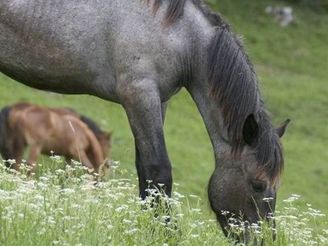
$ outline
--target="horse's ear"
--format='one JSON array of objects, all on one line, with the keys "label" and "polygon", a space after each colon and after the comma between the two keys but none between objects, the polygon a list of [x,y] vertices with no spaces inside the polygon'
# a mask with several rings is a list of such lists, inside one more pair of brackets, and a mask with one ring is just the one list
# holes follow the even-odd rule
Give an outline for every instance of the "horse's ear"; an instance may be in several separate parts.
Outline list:
[{"label": "horse's ear", "polygon": [[280,138],[283,136],[289,123],[290,123],[290,119],[287,119],[286,121],[282,123],[279,127],[275,129],[276,131],[276,132]]},{"label": "horse's ear", "polygon": [[250,145],[248,146],[253,146],[257,144],[258,140],[259,132],[258,122],[257,124],[254,114],[250,114],[246,119],[243,128],[243,138],[246,144]]}]

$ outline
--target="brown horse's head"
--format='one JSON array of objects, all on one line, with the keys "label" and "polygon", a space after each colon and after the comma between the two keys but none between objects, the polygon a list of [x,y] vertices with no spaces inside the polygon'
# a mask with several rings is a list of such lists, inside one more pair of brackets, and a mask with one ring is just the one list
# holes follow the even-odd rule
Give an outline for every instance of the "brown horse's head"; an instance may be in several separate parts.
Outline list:
[{"label": "brown horse's head", "polygon": [[[216,167],[209,182],[208,191],[211,206],[226,236],[231,236],[239,241],[248,242],[249,232],[244,228],[253,223],[258,223],[260,220],[269,218],[275,210],[276,194],[283,165],[283,160],[282,151],[279,139],[283,134],[288,123],[288,120],[280,127],[276,129],[261,129],[253,118],[253,116],[245,121],[243,137],[245,144],[240,153],[236,155],[230,152],[228,147],[225,149],[217,160]],[[243,223],[241,227],[243,233],[239,234],[234,233],[232,228]]]}]

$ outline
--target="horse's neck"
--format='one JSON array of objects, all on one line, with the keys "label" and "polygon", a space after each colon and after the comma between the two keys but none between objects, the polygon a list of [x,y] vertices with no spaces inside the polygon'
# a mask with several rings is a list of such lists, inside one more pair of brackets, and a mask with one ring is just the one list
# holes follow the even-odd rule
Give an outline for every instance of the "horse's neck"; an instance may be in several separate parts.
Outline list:
[{"label": "horse's neck", "polygon": [[201,81],[193,87],[187,88],[197,106],[198,109],[202,117],[208,132],[209,136],[211,140],[216,160],[220,155],[221,153],[226,152],[231,150],[231,146],[227,143],[228,137],[227,129],[224,125],[224,121],[220,110],[216,102],[210,95],[210,89],[208,83],[205,81]]},{"label": "horse's neck", "polygon": [[202,41],[198,51],[199,59],[198,58],[196,64],[194,64],[192,73],[193,75],[193,80],[188,84],[187,89],[195,102],[204,122],[212,144],[216,160],[220,155],[223,152],[231,151],[231,147],[228,143],[228,133],[224,123],[224,119],[216,99],[212,95],[211,86],[208,82],[208,70],[207,66],[208,58],[208,51],[216,32],[216,28],[208,23],[204,23],[202,30],[199,33],[199,37]]}]

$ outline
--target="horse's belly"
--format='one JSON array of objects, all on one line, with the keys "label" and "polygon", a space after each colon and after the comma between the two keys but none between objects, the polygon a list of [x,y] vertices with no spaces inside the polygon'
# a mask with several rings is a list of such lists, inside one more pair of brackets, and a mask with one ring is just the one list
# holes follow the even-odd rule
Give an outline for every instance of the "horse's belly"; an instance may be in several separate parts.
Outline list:
[{"label": "horse's belly", "polygon": [[69,156],[68,146],[67,146],[64,144],[63,144],[49,140],[45,142],[43,147],[42,149],[42,153],[46,155],[58,155]]}]

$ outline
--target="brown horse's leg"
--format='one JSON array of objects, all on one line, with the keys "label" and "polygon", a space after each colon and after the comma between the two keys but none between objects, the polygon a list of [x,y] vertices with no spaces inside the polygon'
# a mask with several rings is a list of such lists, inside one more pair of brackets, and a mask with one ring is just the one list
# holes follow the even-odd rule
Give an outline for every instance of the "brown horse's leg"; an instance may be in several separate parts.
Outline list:
[{"label": "brown horse's leg", "polygon": [[42,149],[42,147],[38,145],[33,145],[30,147],[30,151],[27,162],[31,167],[31,169],[28,173],[30,176],[30,174],[34,174],[36,170],[36,164],[37,158],[40,154]]},{"label": "brown horse's leg", "polygon": [[14,147],[14,157],[15,161],[14,168],[17,172],[18,171],[20,170],[20,166],[23,158],[24,149],[25,145],[24,141],[21,139],[16,139],[13,145]]},{"label": "brown horse's leg", "polygon": [[65,160],[66,164],[71,165],[72,165],[71,157],[67,156],[65,156]]}]

